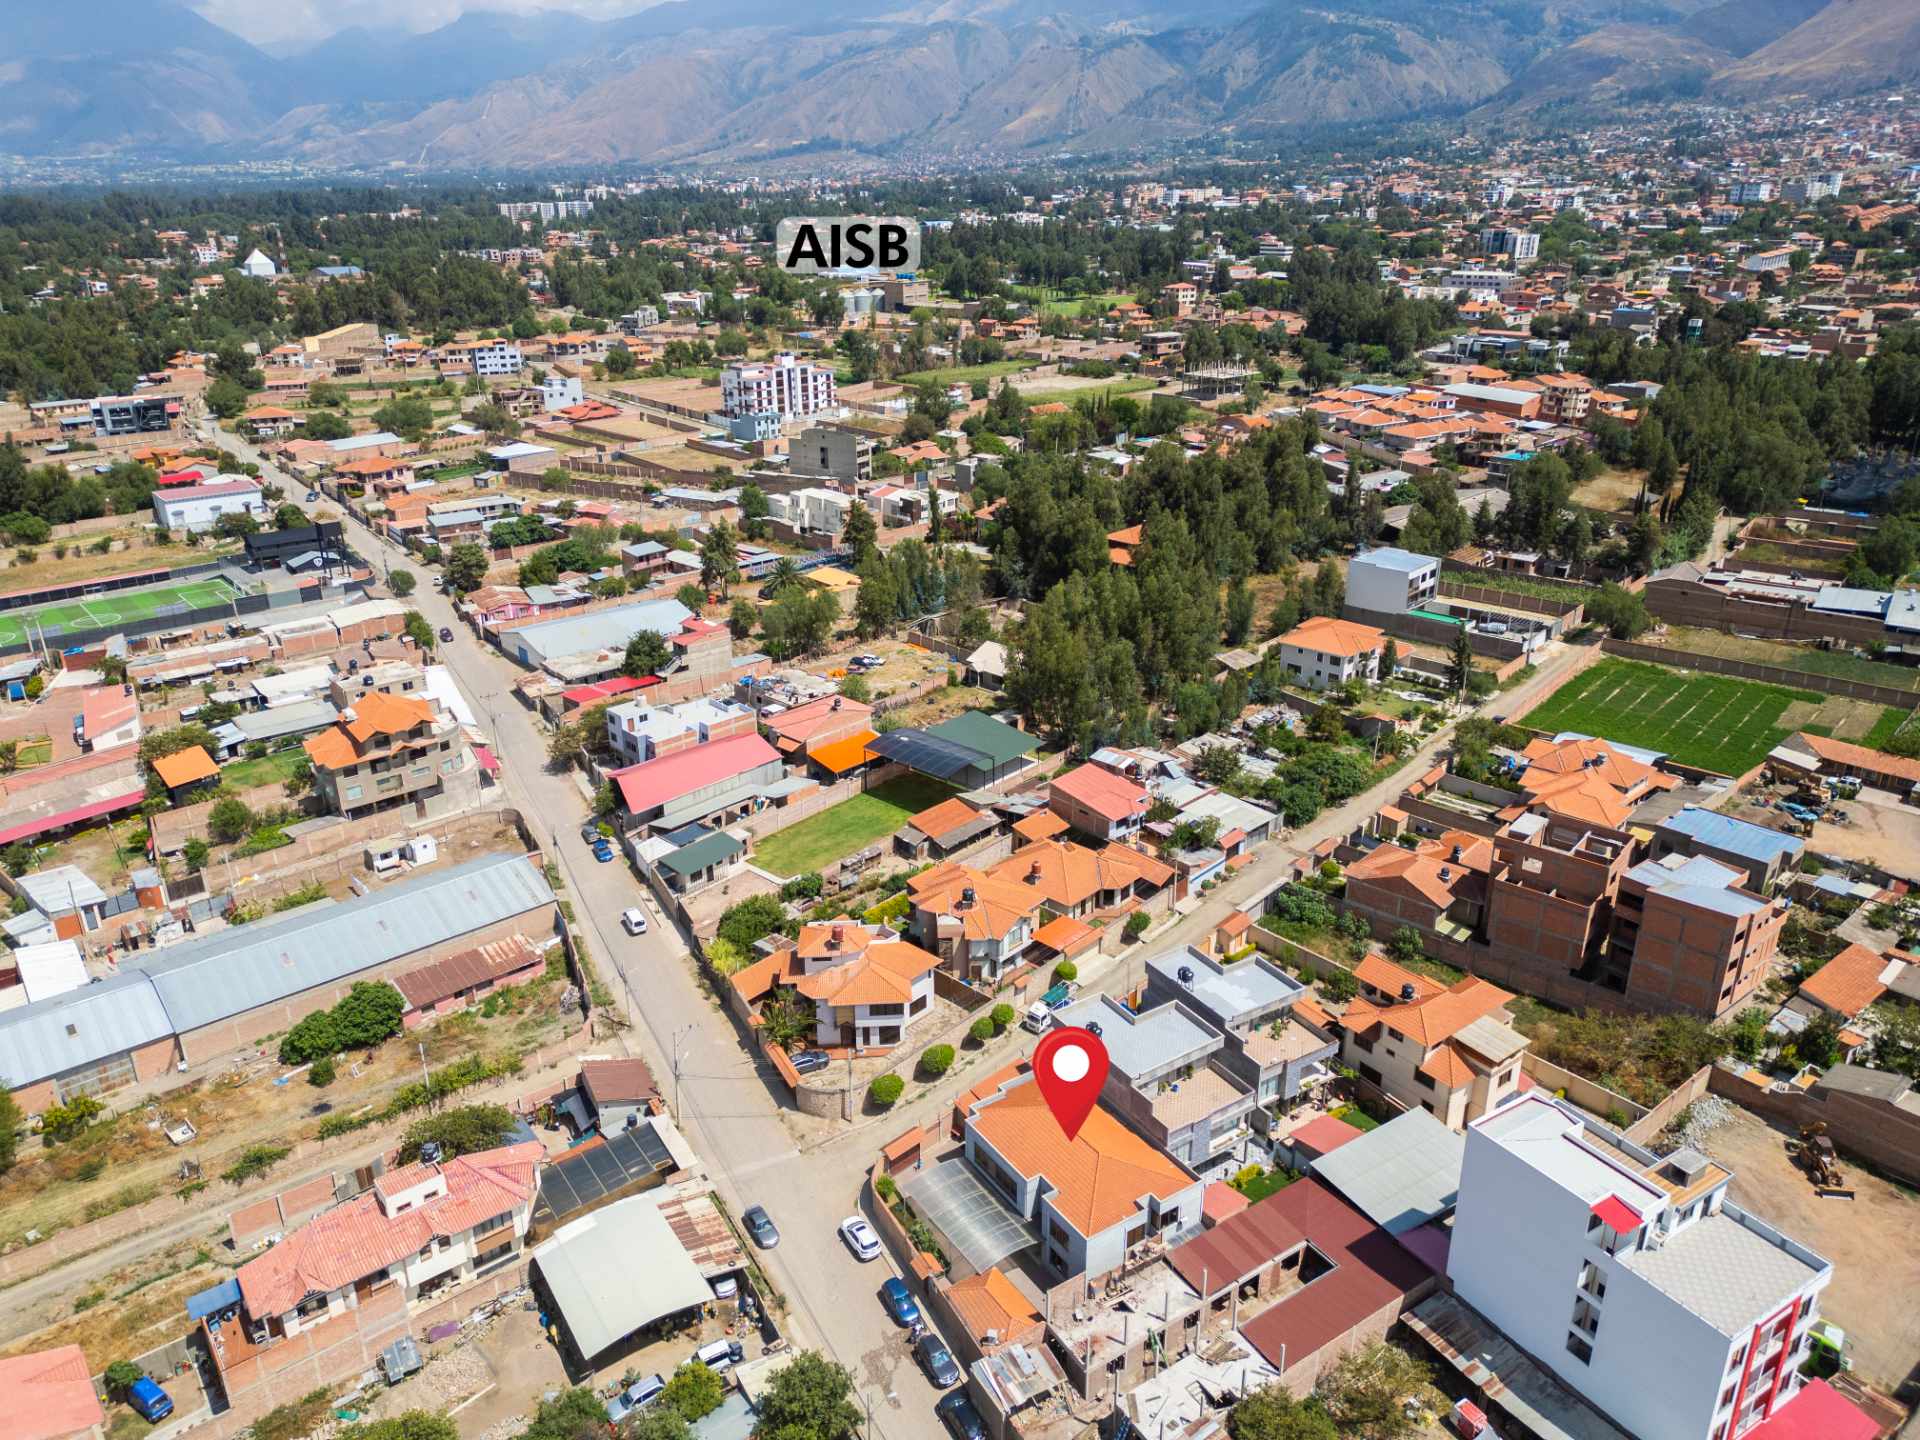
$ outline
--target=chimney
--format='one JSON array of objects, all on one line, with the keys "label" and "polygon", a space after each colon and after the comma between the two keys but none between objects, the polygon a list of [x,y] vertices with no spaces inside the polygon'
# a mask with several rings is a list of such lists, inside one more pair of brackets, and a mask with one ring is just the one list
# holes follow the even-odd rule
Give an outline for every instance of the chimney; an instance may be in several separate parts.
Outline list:
[{"label": "chimney", "polygon": [[1457,844],[1452,847],[1450,859],[1457,863],[1463,861],[1464,855],[1464,851],[1463,846]]},{"label": "chimney", "polygon": [[1037,859],[1031,863],[1026,880],[1028,884],[1037,885],[1041,877],[1041,866]]},{"label": "chimney", "polygon": [[826,944],[829,950],[837,950],[841,948],[843,937],[843,927],[837,924],[831,928]]}]

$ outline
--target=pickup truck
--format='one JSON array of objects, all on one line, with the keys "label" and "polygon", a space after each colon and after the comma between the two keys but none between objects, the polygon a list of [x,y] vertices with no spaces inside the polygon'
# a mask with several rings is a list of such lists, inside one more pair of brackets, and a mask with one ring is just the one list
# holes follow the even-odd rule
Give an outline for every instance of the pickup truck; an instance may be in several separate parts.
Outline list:
[{"label": "pickup truck", "polygon": [[1040,1035],[1052,1027],[1052,1013],[1066,1005],[1072,1000],[1078,987],[1075,982],[1061,981],[1047,990],[1040,999],[1029,1006],[1021,1021],[1023,1028]]}]

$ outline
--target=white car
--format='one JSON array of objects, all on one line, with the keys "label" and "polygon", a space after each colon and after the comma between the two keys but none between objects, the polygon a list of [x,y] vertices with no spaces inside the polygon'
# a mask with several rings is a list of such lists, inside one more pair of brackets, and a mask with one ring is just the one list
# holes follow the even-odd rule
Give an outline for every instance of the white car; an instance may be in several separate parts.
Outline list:
[{"label": "white car", "polygon": [[873,1227],[862,1217],[855,1215],[842,1221],[837,1232],[859,1260],[866,1262],[878,1258],[881,1252],[881,1242]]},{"label": "white car", "polygon": [[647,933],[648,927],[647,919],[644,911],[637,907],[630,907],[621,913],[621,922],[628,935],[637,936]]}]

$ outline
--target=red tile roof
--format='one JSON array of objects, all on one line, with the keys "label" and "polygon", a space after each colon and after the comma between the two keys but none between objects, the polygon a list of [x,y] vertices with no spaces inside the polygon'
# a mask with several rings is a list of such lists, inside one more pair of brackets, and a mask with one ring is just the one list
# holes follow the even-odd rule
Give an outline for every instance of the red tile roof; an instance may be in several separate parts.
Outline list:
[{"label": "red tile roof", "polygon": [[105,1416],[91,1381],[91,1370],[83,1350],[75,1343],[0,1360],[0,1402],[4,1402],[4,1419],[0,1419],[0,1440],[49,1440],[86,1431],[104,1423]]},{"label": "red tile roof", "polygon": [[418,1252],[436,1236],[455,1236],[484,1221],[527,1204],[534,1193],[537,1169],[545,1150],[537,1141],[462,1156],[438,1166],[410,1167],[382,1178],[384,1187],[401,1186],[416,1169],[420,1180],[436,1169],[445,1179],[447,1194],[391,1217],[382,1212],[376,1192],[368,1192],[317,1217],[238,1270],[237,1277],[247,1311],[257,1319],[291,1312],[307,1295],[338,1290]]},{"label": "red tile roof", "polygon": [[1334,1115],[1323,1115],[1294,1130],[1287,1138],[1288,1142],[1298,1149],[1309,1151],[1316,1158],[1323,1156],[1358,1138],[1364,1132]]},{"label": "red tile roof", "polygon": [[1808,1383],[1770,1417],[1747,1432],[1745,1440],[1875,1440],[1881,1433],[1881,1426],[1823,1380],[1815,1379]]},{"label": "red tile roof", "polygon": [[1270,1207],[1271,1195],[1172,1250],[1167,1259],[1177,1273],[1204,1296],[1212,1295],[1259,1271],[1305,1241],[1304,1233],[1279,1209]]},{"label": "red tile roof", "polygon": [[1433,1273],[1393,1238],[1316,1177],[1307,1177],[1272,1195],[1247,1213],[1274,1206],[1273,1223],[1285,1220],[1336,1267],[1241,1326],[1246,1340],[1275,1367],[1297,1365],[1384,1307],[1421,1289]]},{"label": "red tile roof", "polygon": [[1150,806],[1152,798],[1146,790],[1129,779],[1103,767],[1088,762],[1058,776],[1050,783],[1054,791],[1083,806],[1111,822],[1123,821],[1136,815],[1144,815]]},{"label": "red tile roof", "polygon": [[777,752],[756,733],[714,741],[613,772],[610,778],[616,783],[626,809],[637,814],[661,807],[700,788],[725,781],[779,758]]},{"label": "red tile roof", "polygon": [[406,1000],[410,1009],[423,1009],[475,987],[542,963],[543,953],[527,937],[517,935],[459,952],[391,978],[392,982]]},{"label": "red tile roof", "polygon": [[1300,624],[1280,637],[1278,643],[1320,653],[1348,657],[1383,649],[1386,638],[1385,632],[1374,627],[1326,616],[1316,616]]},{"label": "red tile roof", "polygon": [[1853,1019],[1882,996],[1888,987],[1878,978],[1888,968],[1889,958],[1855,942],[1847,946],[1801,984],[1799,992],[1847,1019]]}]

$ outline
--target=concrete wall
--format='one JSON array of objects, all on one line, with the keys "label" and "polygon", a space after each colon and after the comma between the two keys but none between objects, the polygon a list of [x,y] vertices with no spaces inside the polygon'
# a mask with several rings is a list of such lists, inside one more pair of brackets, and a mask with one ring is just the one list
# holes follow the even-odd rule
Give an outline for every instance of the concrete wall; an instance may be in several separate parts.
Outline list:
[{"label": "concrete wall", "polygon": [[1797,602],[1771,602],[1733,597],[1722,587],[1669,577],[1649,582],[1642,593],[1651,614],[1670,623],[1780,639],[1811,640],[1825,637],[1862,645],[1885,641],[1890,637],[1881,620],[1818,613]]}]

